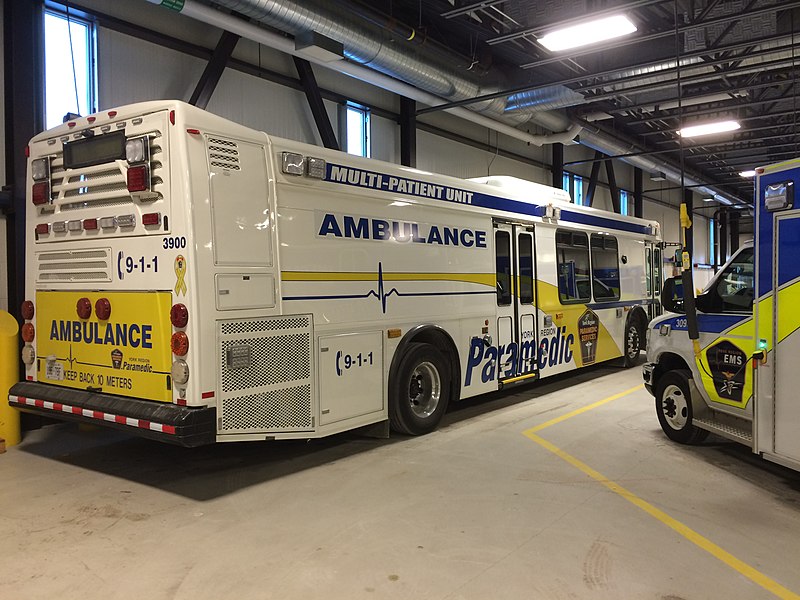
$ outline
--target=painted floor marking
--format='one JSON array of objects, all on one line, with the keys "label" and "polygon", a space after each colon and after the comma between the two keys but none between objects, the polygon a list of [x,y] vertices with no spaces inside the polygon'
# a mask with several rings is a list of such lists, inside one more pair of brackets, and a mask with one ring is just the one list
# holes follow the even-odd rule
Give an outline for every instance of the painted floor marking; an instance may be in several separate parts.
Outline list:
[{"label": "painted floor marking", "polygon": [[522,434],[636,506],[705,551],[779,598],[787,600],[800,600],[800,595],[796,594],[754,568],[734,556],[695,531],[608,478],[573,456],[538,435],[539,431],[642,389],[644,385],[639,385],[526,430]]}]

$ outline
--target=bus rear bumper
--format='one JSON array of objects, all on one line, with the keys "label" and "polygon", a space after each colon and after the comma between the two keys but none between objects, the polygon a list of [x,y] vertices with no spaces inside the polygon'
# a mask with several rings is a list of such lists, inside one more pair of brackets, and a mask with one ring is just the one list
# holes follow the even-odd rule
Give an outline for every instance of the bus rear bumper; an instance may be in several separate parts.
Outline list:
[{"label": "bus rear bumper", "polygon": [[121,397],[103,393],[79,390],[26,381],[15,384],[9,391],[8,401],[10,406],[28,412],[52,418],[94,424],[122,430],[143,437],[187,447],[192,447],[213,443],[216,437],[215,426],[216,410],[212,407],[189,408],[173,404]]}]

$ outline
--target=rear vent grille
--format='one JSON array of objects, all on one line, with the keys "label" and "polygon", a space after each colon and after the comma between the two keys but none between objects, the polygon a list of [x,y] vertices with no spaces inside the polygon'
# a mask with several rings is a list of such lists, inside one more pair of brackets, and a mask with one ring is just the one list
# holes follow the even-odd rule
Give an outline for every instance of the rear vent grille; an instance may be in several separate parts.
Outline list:
[{"label": "rear vent grille", "polygon": [[[308,430],[313,428],[312,409],[312,335],[311,318],[299,317],[219,322],[219,380],[221,384],[221,433],[275,433]],[[230,347],[249,347],[249,362],[245,365],[238,364],[231,368],[227,361]]]},{"label": "rear vent grille", "polygon": [[37,253],[37,281],[84,281],[111,282],[111,252],[109,248],[102,249],[50,252]]},{"label": "rear vent grille", "polygon": [[238,147],[236,143],[232,141],[219,138],[214,138],[208,137],[208,149],[209,163],[212,168],[240,171],[241,169],[240,165]]}]

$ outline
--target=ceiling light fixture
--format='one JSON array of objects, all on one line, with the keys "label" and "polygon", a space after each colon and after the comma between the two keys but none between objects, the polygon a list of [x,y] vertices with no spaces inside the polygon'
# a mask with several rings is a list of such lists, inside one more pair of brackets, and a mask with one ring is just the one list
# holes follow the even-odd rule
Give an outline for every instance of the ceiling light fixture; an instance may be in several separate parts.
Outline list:
[{"label": "ceiling light fixture", "polygon": [[736,130],[742,126],[737,121],[729,120],[685,127],[678,131],[682,137],[694,137]]},{"label": "ceiling light fixture", "polygon": [[756,171],[754,170],[749,170],[745,171],[739,172],[739,176],[746,178],[754,177],[756,175]]},{"label": "ceiling light fixture", "polygon": [[560,51],[596,43],[629,34],[638,31],[636,27],[625,15],[617,15],[596,20],[553,31],[539,38],[538,42],[550,51]]}]

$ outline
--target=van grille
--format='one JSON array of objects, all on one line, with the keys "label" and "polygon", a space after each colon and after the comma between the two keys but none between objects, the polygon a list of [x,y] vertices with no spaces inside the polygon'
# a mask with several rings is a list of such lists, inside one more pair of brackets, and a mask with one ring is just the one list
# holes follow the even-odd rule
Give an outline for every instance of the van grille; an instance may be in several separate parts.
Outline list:
[{"label": "van grille", "polygon": [[110,248],[99,249],[50,252],[42,252],[37,254],[37,281],[60,282],[80,281],[87,282],[111,282],[112,265],[111,252]]}]

